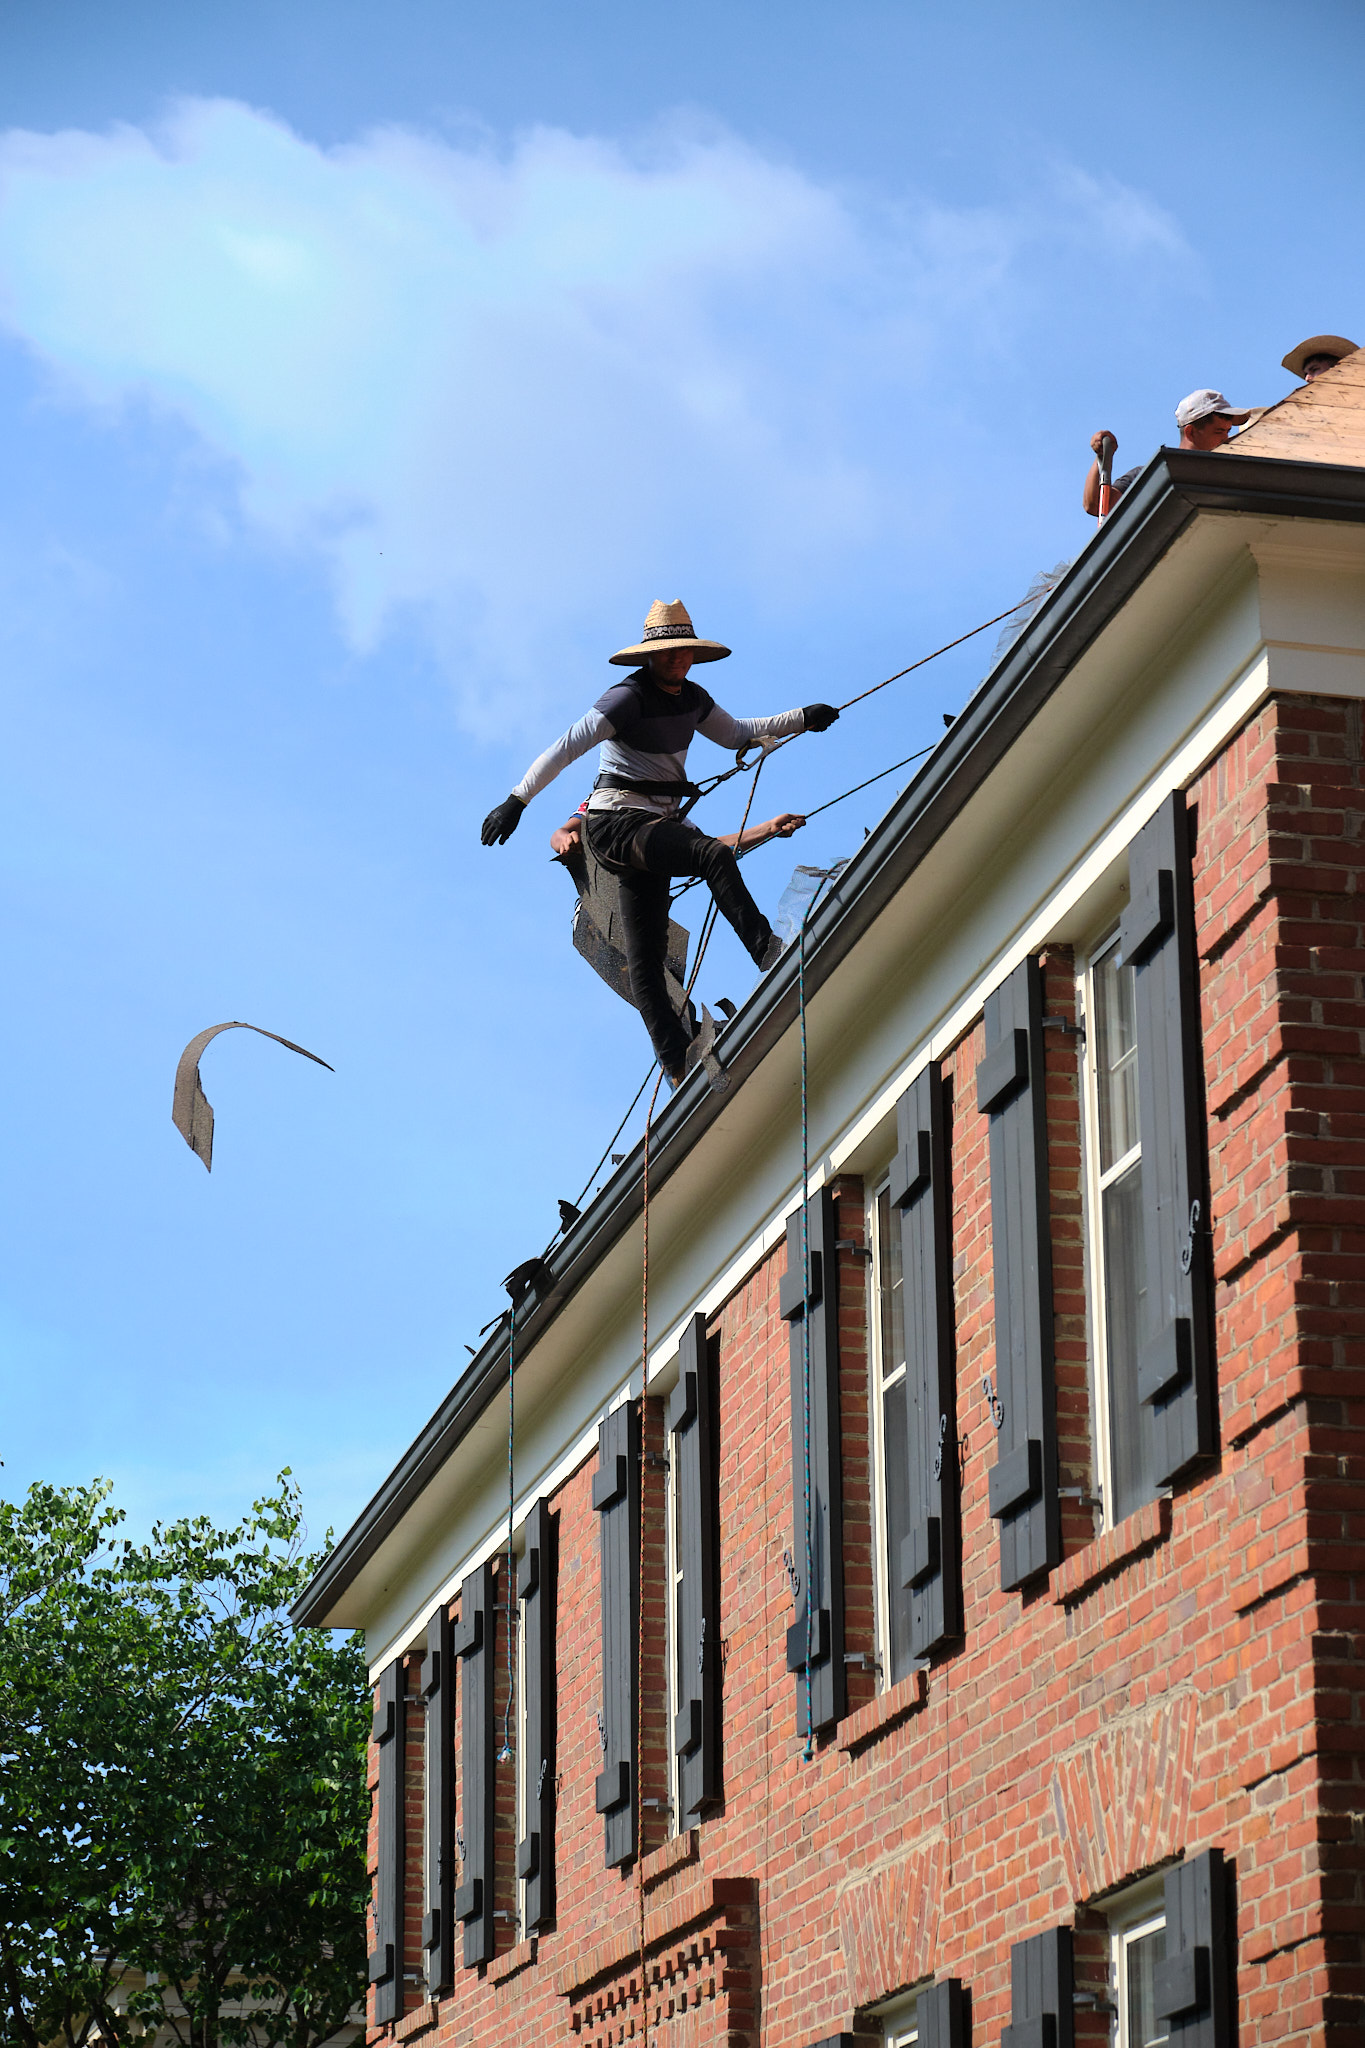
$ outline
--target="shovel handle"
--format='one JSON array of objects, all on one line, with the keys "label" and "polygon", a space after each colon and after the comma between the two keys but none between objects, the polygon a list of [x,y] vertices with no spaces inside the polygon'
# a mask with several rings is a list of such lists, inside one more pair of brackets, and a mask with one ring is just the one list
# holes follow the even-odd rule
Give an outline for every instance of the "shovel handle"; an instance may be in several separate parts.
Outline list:
[{"label": "shovel handle", "polygon": [[1112,507],[1112,464],[1117,442],[1112,435],[1105,433],[1100,436],[1099,465],[1100,486],[1098,518],[1101,522],[1107,517]]}]

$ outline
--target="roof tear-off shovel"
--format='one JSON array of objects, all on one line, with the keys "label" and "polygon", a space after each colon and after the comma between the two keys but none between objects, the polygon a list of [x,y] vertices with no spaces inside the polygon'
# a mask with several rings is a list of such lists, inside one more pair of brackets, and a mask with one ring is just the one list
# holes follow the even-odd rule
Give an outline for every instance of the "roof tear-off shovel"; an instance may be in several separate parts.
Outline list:
[{"label": "roof tear-off shovel", "polygon": [[206,1029],[193,1038],[185,1048],[178,1063],[174,1086],[172,1116],[173,1123],[191,1149],[203,1162],[207,1170],[211,1170],[214,1124],[214,1111],[202,1089],[199,1073],[199,1061],[210,1042],[222,1031],[240,1028],[251,1030],[332,1071],[328,1063],[301,1046],[279,1035],[240,1020],[233,1020]]}]

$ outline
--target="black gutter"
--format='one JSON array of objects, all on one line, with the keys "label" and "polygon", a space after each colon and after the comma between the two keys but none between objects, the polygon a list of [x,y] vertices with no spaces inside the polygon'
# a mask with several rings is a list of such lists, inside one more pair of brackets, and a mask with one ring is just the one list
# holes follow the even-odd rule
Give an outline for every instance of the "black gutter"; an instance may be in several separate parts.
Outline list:
[{"label": "black gutter", "polygon": [[[808,997],[828,979],[1090,645],[1201,510],[1365,522],[1365,468],[1162,448],[1128,489],[1111,515],[855,855],[807,928],[806,977]],[[505,1318],[290,1610],[296,1624],[320,1623],[506,1382]],[[733,1086],[719,1098],[699,1070],[672,1096],[652,1126],[650,1179],[656,1193],[710,1126],[724,1105],[797,1020],[796,961],[791,954],[765,977],[720,1035],[717,1046]],[[642,1212],[642,1148],[638,1145],[547,1259],[553,1282],[519,1324],[519,1338],[528,1351],[567,1300]]]}]

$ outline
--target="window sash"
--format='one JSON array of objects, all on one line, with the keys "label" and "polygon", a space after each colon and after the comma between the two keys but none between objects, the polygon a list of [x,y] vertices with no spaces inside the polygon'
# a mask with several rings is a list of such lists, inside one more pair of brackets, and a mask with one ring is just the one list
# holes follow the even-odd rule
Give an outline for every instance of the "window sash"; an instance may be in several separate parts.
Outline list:
[{"label": "window sash", "polygon": [[[1157,1491],[1143,1471],[1150,1457],[1149,1435],[1136,1393],[1136,1337],[1138,1304],[1144,1280],[1141,1240],[1141,1144],[1136,1137],[1138,1100],[1134,1045],[1125,1046],[1109,1071],[1123,1076],[1105,1116],[1105,1077],[1100,1068],[1107,1009],[1099,987],[1099,974],[1112,963],[1120,938],[1113,930],[1093,948],[1078,979],[1077,1002],[1084,1019],[1082,1117],[1085,1200],[1084,1206],[1095,1475],[1104,1529],[1111,1528]],[[1115,1226],[1123,1229],[1127,1256],[1115,1257],[1109,1239]],[[1122,1138],[1132,1137],[1105,1165],[1105,1149],[1117,1130]],[[1112,1314],[1117,1289],[1126,1288],[1129,1299]]]},{"label": "window sash", "polygon": [[[895,1343],[896,1318],[885,1313],[883,1276],[899,1270],[900,1218],[890,1209],[888,1176],[876,1183],[871,1205],[873,1258],[869,1263],[869,1388],[875,1521],[874,1570],[875,1670],[879,1691],[888,1688],[909,1671],[910,1595],[899,1587],[901,1542],[908,1529],[908,1376],[901,1314],[899,1357],[886,1355]],[[887,1345],[889,1321],[892,1343]]]},{"label": "window sash", "polygon": [[1152,1967],[1164,1958],[1164,1940],[1158,1944],[1152,1937],[1165,1934],[1165,1911],[1146,1909],[1141,1917],[1111,1928],[1112,1975],[1117,2011],[1116,2048],[1156,2048],[1170,2039],[1167,2031],[1156,2032],[1150,2012]]},{"label": "window sash", "polygon": [[666,1542],[665,1659],[666,1663],[668,1784],[667,1834],[670,1838],[678,1833],[681,1810],[681,1774],[675,1734],[681,1701],[678,1666],[680,1633],[679,1604],[683,1580],[679,1523],[680,1499],[677,1481],[678,1456],[676,1438],[668,1439],[666,1479]]}]

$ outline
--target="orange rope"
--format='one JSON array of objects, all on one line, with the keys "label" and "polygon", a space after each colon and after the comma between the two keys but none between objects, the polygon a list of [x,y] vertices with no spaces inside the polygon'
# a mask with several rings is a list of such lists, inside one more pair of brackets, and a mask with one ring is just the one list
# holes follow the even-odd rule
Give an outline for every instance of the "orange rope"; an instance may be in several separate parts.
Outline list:
[{"label": "orange rope", "polygon": [[644,1704],[646,1548],[645,1479],[648,1467],[645,1440],[645,1403],[649,1366],[649,1161],[652,1118],[664,1075],[659,1071],[646,1115],[643,1151],[642,1202],[642,1371],[640,1432],[639,1519],[638,1557],[639,1603],[637,1638],[637,1713],[635,1769],[636,1857],[642,2034],[643,2048],[649,2048],[650,2023],[645,1940],[645,1891],[643,1873],[644,1808],[641,1793],[643,1748]]}]

